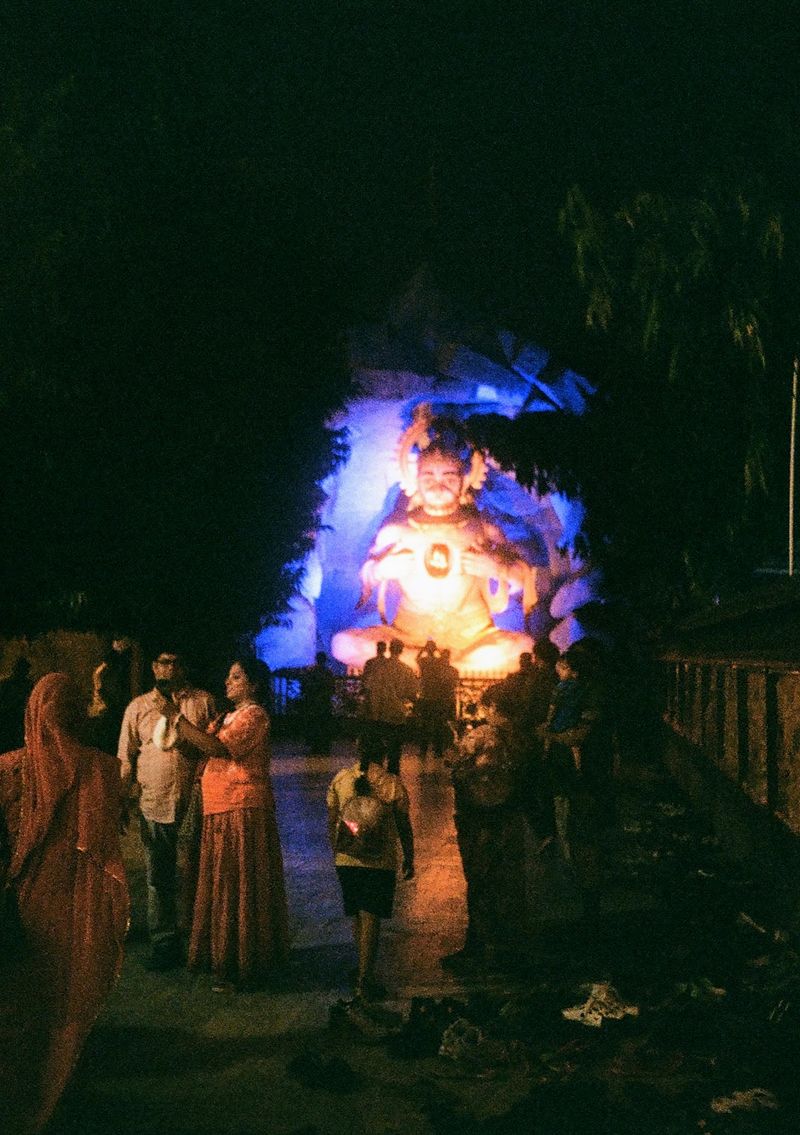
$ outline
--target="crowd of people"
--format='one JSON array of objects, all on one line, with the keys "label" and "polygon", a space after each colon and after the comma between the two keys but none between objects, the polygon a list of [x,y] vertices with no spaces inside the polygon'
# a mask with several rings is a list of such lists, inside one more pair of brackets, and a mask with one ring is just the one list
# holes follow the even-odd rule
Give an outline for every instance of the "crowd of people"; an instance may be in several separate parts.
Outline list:
[{"label": "crowd of people", "polygon": [[[401,837],[403,874],[413,875],[413,837],[402,833],[408,806],[399,763],[404,746],[415,743],[423,759],[431,751],[450,769],[454,793],[454,824],[467,889],[467,927],[463,947],[442,959],[443,967],[457,972],[502,970],[514,967],[524,955],[531,924],[524,864],[530,848],[558,856],[569,865],[581,897],[583,916],[590,924],[599,911],[602,854],[615,818],[613,772],[615,741],[608,673],[601,644],[585,638],[562,653],[546,638],[519,656],[519,670],[486,687],[469,717],[457,712],[458,671],[450,664],[449,653],[430,639],[417,654],[417,670],[403,661],[401,640],[377,641],[375,656],[367,661],[361,677],[360,759],[330,790],[331,832],[341,830],[345,797],[363,789],[394,803],[394,825],[386,836],[394,848]],[[390,914],[394,882],[377,898],[370,893],[370,868],[387,869],[393,861],[386,846],[379,864],[363,854],[358,863],[337,849],[337,863],[348,913],[354,913],[349,874],[358,865],[364,874],[365,886],[359,898],[368,917],[386,918]],[[376,946],[371,944],[360,953],[360,984],[370,987]],[[362,929],[356,924],[356,940],[361,949]]]},{"label": "crowd of people", "polygon": [[[225,990],[267,978],[285,962],[288,950],[288,917],[281,850],[270,778],[270,719],[263,704],[269,692],[269,670],[259,659],[245,655],[232,663],[224,686],[231,709],[220,715],[210,694],[189,683],[178,651],[168,643],[152,657],[153,688],[121,706],[113,696],[113,657],[96,669],[89,705],[66,673],[48,673],[33,686],[24,713],[23,745],[0,756],[0,1084],[0,1130],[29,1135],[45,1128],[106,996],[120,971],[129,920],[129,896],[120,838],[136,812],[146,871],[150,969],[164,970],[181,965],[212,972],[215,990]],[[185,870],[178,872],[179,843],[186,848]],[[115,738],[109,724],[119,712]]]},{"label": "crowd of people", "polygon": [[[0,757],[0,989],[0,1073],[17,1088],[2,1101],[20,1133],[39,1131],[51,1114],[105,996],[119,972],[129,916],[129,898],[120,849],[121,834],[136,814],[146,870],[150,969],[181,967],[210,972],[215,991],[249,987],[279,973],[288,956],[287,899],[271,776],[270,670],[253,655],[235,658],[224,681],[228,710],[220,714],[211,694],[190,684],[178,649],[167,641],[151,656],[152,688],[125,703],[119,689],[131,686],[129,644],[121,639],[96,671],[88,706],[65,674],[50,673],[36,683],[26,703],[23,746]],[[356,762],[335,774],[327,794],[330,839],[345,912],[352,920],[358,959],[354,996],[367,1002],[385,993],[375,974],[381,923],[392,915],[397,877],[414,877],[414,840],[400,758],[413,720],[420,751],[442,758],[453,777],[456,837],[467,887],[467,932],[461,949],[441,960],[451,970],[504,968],[512,964],[526,931],[525,846],[552,847],[577,873],[587,918],[597,911],[603,834],[613,822],[612,731],[607,692],[597,651],[586,641],[561,654],[546,639],[520,658],[519,670],[484,690],[479,711],[466,729],[457,719],[458,673],[432,640],[417,653],[417,672],[402,661],[403,643],[379,642],[362,675],[363,709]],[[329,751],[332,683],[322,654],[305,689],[317,739]],[[38,1011],[28,1012],[35,987]]]}]

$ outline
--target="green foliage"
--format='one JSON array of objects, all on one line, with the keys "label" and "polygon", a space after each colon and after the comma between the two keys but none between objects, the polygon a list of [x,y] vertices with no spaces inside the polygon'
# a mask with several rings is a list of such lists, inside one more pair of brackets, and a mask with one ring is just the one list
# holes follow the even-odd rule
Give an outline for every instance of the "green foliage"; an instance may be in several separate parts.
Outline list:
[{"label": "green foliage", "polygon": [[583,297],[584,335],[591,347],[589,377],[598,390],[589,411],[583,418],[523,416],[512,422],[489,420],[478,428],[493,454],[526,483],[579,492],[587,508],[586,534],[590,553],[605,569],[610,590],[663,617],[744,580],[764,548],[769,497],[782,477],[794,327],[784,316],[789,296],[796,294],[786,267],[788,234],[777,211],[757,194],[709,190],[702,198],[640,193],[615,208],[593,206],[579,188],[571,189],[560,213],[561,231],[572,247],[574,274]]},{"label": "green foliage", "polygon": [[586,298],[586,328],[600,339],[597,384],[601,395],[590,426],[595,438],[581,480],[589,512],[592,543],[618,584],[665,608],[712,593],[743,578],[759,552],[774,411],[769,382],[788,368],[789,354],[775,332],[776,313],[784,299],[784,226],[773,207],[757,196],[711,189],[701,198],[641,193],[612,211],[593,208],[578,189],[571,190],[561,214],[562,231],[573,246],[575,271]]}]

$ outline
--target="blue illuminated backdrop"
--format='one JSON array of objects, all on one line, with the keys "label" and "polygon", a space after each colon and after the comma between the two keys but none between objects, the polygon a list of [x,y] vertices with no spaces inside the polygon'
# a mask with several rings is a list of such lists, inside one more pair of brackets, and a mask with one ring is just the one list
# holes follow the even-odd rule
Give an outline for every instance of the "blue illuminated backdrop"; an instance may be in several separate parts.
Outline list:
[{"label": "blue illuminated backdrop", "polygon": [[[361,591],[359,572],[381,520],[391,512],[400,494],[397,445],[417,403],[431,402],[434,412],[461,418],[488,412],[514,418],[518,413],[582,413],[592,388],[578,373],[553,367],[547,351],[505,333],[476,328],[411,291],[386,324],[369,324],[350,331],[350,358],[358,392],[334,426],[347,429],[350,458],[323,486],[326,496],[319,536],[306,564],[302,586],[283,625],[262,631],[256,646],[273,668],[309,665],[318,649],[329,651],[332,636],[343,628],[377,624],[380,620],[374,604],[355,611]],[[531,563],[538,567],[539,600],[526,625],[519,600],[495,621],[508,630],[527,630],[535,639],[546,634],[562,649],[583,635],[579,609],[596,598],[599,580],[596,572],[569,548],[584,518],[581,503],[554,491],[538,495],[492,466],[475,503],[515,543],[525,548]]]}]

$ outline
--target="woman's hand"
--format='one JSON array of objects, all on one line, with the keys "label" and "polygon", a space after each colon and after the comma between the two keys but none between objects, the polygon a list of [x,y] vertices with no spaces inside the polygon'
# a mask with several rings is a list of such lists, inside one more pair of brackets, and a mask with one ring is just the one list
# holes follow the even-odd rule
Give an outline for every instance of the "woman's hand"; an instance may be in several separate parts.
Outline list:
[{"label": "woman's hand", "polygon": [[167,698],[161,691],[156,690],[156,707],[160,713],[166,718],[168,722],[172,722],[179,714],[180,708],[171,698]]},{"label": "woman's hand", "polygon": [[225,713],[221,713],[210,722],[207,728],[207,733],[215,737],[219,732],[223,725],[225,717]]}]

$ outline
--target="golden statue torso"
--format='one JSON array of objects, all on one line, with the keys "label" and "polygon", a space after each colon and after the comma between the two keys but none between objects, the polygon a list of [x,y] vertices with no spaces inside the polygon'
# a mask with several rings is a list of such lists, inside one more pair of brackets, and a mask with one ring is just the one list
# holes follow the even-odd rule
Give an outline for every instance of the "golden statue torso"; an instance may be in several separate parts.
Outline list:
[{"label": "golden statue torso", "polygon": [[441,646],[456,651],[463,650],[481,635],[494,628],[484,595],[484,581],[464,571],[463,553],[484,551],[485,536],[483,523],[474,517],[436,519],[418,515],[409,517],[407,525],[386,527],[379,536],[377,547],[383,534],[387,539],[386,554],[394,558],[402,573],[398,581],[397,609],[391,623],[402,637],[415,642],[432,638]]}]

